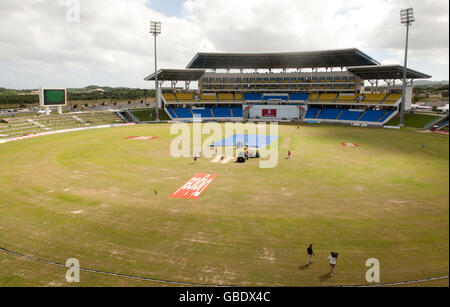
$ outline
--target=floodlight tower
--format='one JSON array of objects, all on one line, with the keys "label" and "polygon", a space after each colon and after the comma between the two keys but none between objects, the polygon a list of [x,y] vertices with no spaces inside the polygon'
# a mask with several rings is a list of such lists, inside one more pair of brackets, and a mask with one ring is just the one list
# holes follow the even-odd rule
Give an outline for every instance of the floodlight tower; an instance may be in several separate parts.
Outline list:
[{"label": "floodlight tower", "polygon": [[154,36],[155,60],[155,91],[156,111],[156,120],[159,120],[159,102],[160,100],[158,87],[157,68],[157,39],[156,39],[159,34],[161,34],[161,22],[153,21],[151,21],[150,28],[150,33]]},{"label": "floodlight tower", "polygon": [[400,11],[401,23],[405,25],[407,29],[406,34],[406,40],[405,53],[404,62],[403,83],[402,98],[401,102],[400,117],[400,121],[399,126],[404,126],[404,116],[406,99],[405,99],[407,84],[407,61],[408,53],[409,33],[409,29],[411,25],[415,20],[413,8],[406,8],[408,9],[403,9]]}]

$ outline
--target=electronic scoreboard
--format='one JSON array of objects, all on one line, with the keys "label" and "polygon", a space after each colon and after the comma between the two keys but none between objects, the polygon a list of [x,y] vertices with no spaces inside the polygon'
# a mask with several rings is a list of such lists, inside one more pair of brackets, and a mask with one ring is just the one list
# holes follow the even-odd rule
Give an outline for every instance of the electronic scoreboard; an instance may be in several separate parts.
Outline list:
[{"label": "electronic scoreboard", "polygon": [[67,104],[67,90],[64,88],[41,88],[40,91],[40,106],[43,107],[57,107],[66,106]]}]

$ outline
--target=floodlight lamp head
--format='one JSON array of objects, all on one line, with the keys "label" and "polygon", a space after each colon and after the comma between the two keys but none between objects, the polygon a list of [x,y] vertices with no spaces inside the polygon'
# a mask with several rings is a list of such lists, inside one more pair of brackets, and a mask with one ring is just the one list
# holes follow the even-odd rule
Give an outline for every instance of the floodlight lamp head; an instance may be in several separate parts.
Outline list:
[{"label": "floodlight lamp head", "polygon": [[150,33],[154,35],[158,35],[161,34],[161,22],[152,21],[150,25]]},{"label": "floodlight lamp head", "polygon": [[404,9],[400,11],[400,13],[401,23],[406,25],[407,26],[408,26],[414,22],[415,22],[414,12],[413,8],[407,8],[409,9]]}]

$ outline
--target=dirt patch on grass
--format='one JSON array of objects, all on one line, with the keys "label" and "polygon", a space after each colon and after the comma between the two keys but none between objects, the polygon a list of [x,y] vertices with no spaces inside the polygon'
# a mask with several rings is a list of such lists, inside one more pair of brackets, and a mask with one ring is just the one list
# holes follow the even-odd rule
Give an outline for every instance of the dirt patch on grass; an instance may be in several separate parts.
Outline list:
[{"label": "dirt patch on grass", "polygon": [[260,257],[260,259],[274,263],[275,259],[273,251],[270,250],[266,248],[264,248],[264,255]]}]

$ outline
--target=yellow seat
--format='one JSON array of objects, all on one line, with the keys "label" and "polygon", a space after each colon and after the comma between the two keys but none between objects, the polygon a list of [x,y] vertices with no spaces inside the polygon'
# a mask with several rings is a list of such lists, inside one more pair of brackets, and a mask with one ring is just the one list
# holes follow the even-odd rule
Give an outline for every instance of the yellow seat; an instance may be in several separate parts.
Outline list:
[{"label": "yellow seat", "polygon": [[350,96],[342,95],[344,96],[339,96],[337,99],[338,102],[356,102],[356,100],[359,95],[354,95]]},{"label": "yellow seat", "polygon": [[318,99],[319,95],[320,94],[314,93],[310,95],[309,100],[312,101],[316,101]]},{"label": "yellow seat", "polygon": [[191,93],[177,93],[176,95],[179,101],[194,101],[195,99],[194,100],[194,95]]},{"label": "yellow seat", "polygon": [[172,93],[163,93],[163,97],[164,97],[166,101],[176,101],[176,98],[174,94]]},{"label": "yellow seat", "polygon": [[322,94],[319,99],[319,101],[333,101],[337,98],[337,94]]},{"label": "yellow seat", "polygon": [[219,100],[224,101],[233,101],[234,97],[233,99],[233,94],[227,93],[219,93],[218,96]]},{"label": "yellow seat", "polygon": [[390,103],[388,102],[394,103],[398,101],[400,98],[401,100],[402,95],[400,94],[391,94],[386,98],[385,103]]},{"label": "yellow seat", "polygon": [[200,100],[203,101],[217,101],[217,99],[216,95],[210,95],[200,94],[202,95],[198,95],[200,96]]},{"label": "yellow seat", "polygon": [[362,102],[377,102],[381,103],[381,102],[386,96],[386,94],[364,94],[365,98]]}]

